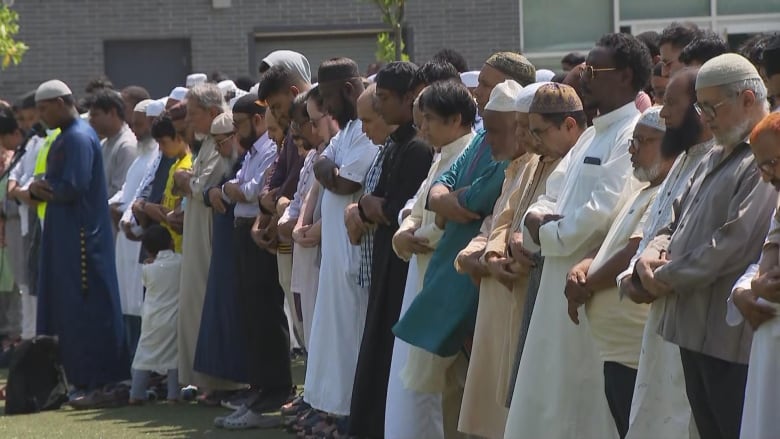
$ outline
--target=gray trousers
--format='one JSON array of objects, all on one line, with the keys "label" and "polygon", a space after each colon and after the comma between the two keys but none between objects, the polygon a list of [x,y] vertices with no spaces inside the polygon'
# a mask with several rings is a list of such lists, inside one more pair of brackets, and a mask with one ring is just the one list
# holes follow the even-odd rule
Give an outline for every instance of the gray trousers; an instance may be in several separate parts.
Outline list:
[{"label": "gray trousers", "polygon": [[537,264],[529,273],[528,288],[524,306],[523,315],[515,358],[513,366],[513,371],[510,376],[510,380],[507,395],[507,400],[505,404],[507,408],[510,406],[513,394],[523,350],[527,336],[534,307],[541,281],[544,259],[539,251],[533,255],[531,259]]}]

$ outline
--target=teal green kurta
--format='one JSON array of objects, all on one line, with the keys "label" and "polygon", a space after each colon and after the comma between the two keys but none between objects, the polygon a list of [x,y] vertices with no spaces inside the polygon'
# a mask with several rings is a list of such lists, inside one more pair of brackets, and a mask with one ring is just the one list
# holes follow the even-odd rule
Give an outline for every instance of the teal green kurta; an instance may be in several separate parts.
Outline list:
[{"label": "teal green kurta", "polygon": [[393,329],[396,336],[410,344],[444,357],[456,354],[462,347],[467,336],[473,333],[476,317],[479,288],[473,284],[467,275],[457,273],[454,264],[455,257],[478,233],[484,217],[490,215],[501,190],[508,161],[497,162],[492,159],[490,147],[485,140],[485,133],[482,129],[448,171],[443,174],[437,181],[454,191],[463,188],[469,188],[460,194],[460,204],[467,209],[480,214],[481,219],[465,224],[448,221],[443,235],[432,256],[423,280],[423,288],[409,308]]}]

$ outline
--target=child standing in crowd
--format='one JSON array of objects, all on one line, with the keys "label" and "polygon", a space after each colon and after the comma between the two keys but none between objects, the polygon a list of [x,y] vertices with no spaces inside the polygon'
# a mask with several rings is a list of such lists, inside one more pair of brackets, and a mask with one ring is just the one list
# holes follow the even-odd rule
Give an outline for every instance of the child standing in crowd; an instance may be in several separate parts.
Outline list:
[{"label": "child standing in crowd", "polygon": [[158,225],[153,225],[145,231],[142,241],[143,248],[149,253],[150,258],[143,267],[143,283],[146,289],[142,313],[141,334],[132,367],[132,384],[129,404],[140,405],[147,399],[146,391],[151,371],[167,372],[168,402],[178,401],[179,391],[177,360],[177,324],[179,283],[181,263],[181,255],[174,252],[174,242],[168,230]]}]

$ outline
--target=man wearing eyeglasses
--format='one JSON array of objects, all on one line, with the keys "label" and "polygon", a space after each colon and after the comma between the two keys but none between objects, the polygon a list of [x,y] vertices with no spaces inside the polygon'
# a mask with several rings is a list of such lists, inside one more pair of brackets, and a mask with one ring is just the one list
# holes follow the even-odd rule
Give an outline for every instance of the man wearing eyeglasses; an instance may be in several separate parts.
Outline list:
[{"label": "man wearing eyeglasses", "polygon": [[568,300],[568,313],[574,323],[579,324],[579,307],[583,305],[591,326],[591,332],[603,363],[606,396],[621,439],[625,437],[628,430],[631,404],[637,372],[643,330],[649,309],[647,305],[633,303],[620,297],[614,277],[628,265],[642,238],[642,231],[647,218],[646,212],[654,200],[676,157],[662,155],[661,146],[666,127],[660,115],[660,107],[652,107],[645,111],[635,126],[633,137],[628,141],[634,177],[642,184],[631,186],[626,192],[626,198],[602,245],[593,251],[571,269],[567,277],[566,296]]},{"label": "man wearing eyeglasses", "polygon": [[646,46],[631,35],[613,33],[603,36],[589,54],[582,75],[582,93],[585,100],[600,112],[556,170],[562,175],[547,180],[546,193],[529,208],[524,220],[523,245],[528,248],[536,244],[545,258],[539,289],[520,363],[505,434],[506,438],[608,438],[616,436],[616,427],[610,416],[604,389],[603,368],[592,338],[587,318],[581,319],[579,328],[565,314],[567,303],[564,293],[567,272],[589,252],[601,244],[610,226],[624,188],[632,176],[628,142],[640,114],[634,103],[637,95],[649,82],[651,71],[651,58]]},{"label": "man wearing eyeglasses", "polygon": [[[676,206],[674,220],[658,233],[636,264],[636,272],[643,287],[654,297],[668,297],[658,332],[667,340],[679,346],[689,401],[701,438],[737,438],[739,434],[752,330],[748,325],[729,326],[726,322],[727,299],[735,282],[750,264],[758,258],[776,200],[776,193],[769,184],[760,181],[760,173],[746,139],[751,130],[767,113],[766,89],[756,69],[747,59],[735,54],[724,54],[705,63],[698,73],[696,83],[697,109],[715,137],[717,144],[695,173],[687,191]],[[734,296],[737,307],[754,303],[746,289],[742,294]]]},{"label": "man wearing eyeglasses", "polygon": [[702,121],[694,106],[696,99],[695,85],[698,68],[684,68],[673,75],[667,87],[667,97],[659,115],[665,120],[666,130],[661,146],[663,157],[677,157],[674,168],[670,171],[651,208],[643,232],[643,238],[627,269],[617,276],[622,295],[640,303],[652,303],[642,338],[638,371],[634,389],[628,439],[638,439],[664,437],[686,438],[697,436],[685,390],[679,347],[664,340],[657,332],[658,324],[663,316],[666,298],[655,299],[641,288],[637,288],[632,279],[636,262],[660,229],[671,221],[674,201],[685,192],[688,182],[696,169],[714,145],[712,133]]},{"label": "man wearing eyeglasses", "polygon": [[776,35],[768,42],[763,54],[763,63],[762,68],[769,94],[770,99],[774,105],[773,110],[775,112],[780,111],[780,35]]},{"label": "man wearing eyeglasses", "polygon": [[702,34],[701,30],[694,24],[689,22],[683,23],[673,22],[663,30],[659,38],[659,49],[661,57],[662,67],[662,75],[668,77],[685,66],[679,59],[682,51],[686,46]]},{"label": "man wearing eyeglasses", "polygon": [[183,254],[181,277],[181,291],[187,292],[179,296],[178,344],[179,364],[179,378],[181,383],[196,385],[206,391],[206,395],[215,395],[224,390],[234,390],[240,387],[236,383],[194,371],[194,362],[206,289],[212,249],[212,209],[205,205],[202,195],[204,189],[219,182],[227,168],[227,163],[221,159],[216,141],[210,133],[212,124],[215,118],[227,110],[221,91],[213,84],[201,84],[190,89],[187,95],[186,120],[194,132],[205,136],[197,157],[193,161],[192,170],[177,170],[174,174],[174,187],[187,197],[184,210],[186,219],[183,226],[183,247],[187,249]]},{"label": "man wearing eyeglasses", "polygon": [[[746,296],[745,291],[752,291],[757,298],[755,304],[743,312],[738,312],[733,305],[728,307],[727,320],[730,324],[739,324],[746,319],[755,332],[752,341],[747,385],[745,391],[745,399],[740,437],[747,438],[774,437],[780,426],[780,420],[776,415],[778,393],[773,391],[777,386],[779,357],[778,356],[778,330],[780,323],[778,316],[780,309],[780,287],[778,283],[778,273],[780,273],[780,225],[778,211],[776,210],[758,263],[750,266],[747,271],[734,286],[732,299],[739,295]],[[778,149],[780,137],[780,113],[773,113],[766,117],[755,127],[750,136],[750,146],[762,175],[763,180],[770,183],[776,191],[780,191],[780,179]]]}]

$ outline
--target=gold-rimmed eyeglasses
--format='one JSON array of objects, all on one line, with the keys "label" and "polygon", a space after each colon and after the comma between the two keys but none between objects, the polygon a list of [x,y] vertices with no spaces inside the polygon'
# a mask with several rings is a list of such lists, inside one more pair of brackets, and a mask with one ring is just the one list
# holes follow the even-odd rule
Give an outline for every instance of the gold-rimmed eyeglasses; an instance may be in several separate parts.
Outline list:
[{"label": "gold-rimmed eyeglasses", "polygon": [[614,71],[618,69],[616,67],[604,68],[596,68],[591,65],[586,65],[584,69],[580,73],[580,79],[583,80],[586,78],[589,80],[591,80],[595,78],[597,72],[601,72]]}]

